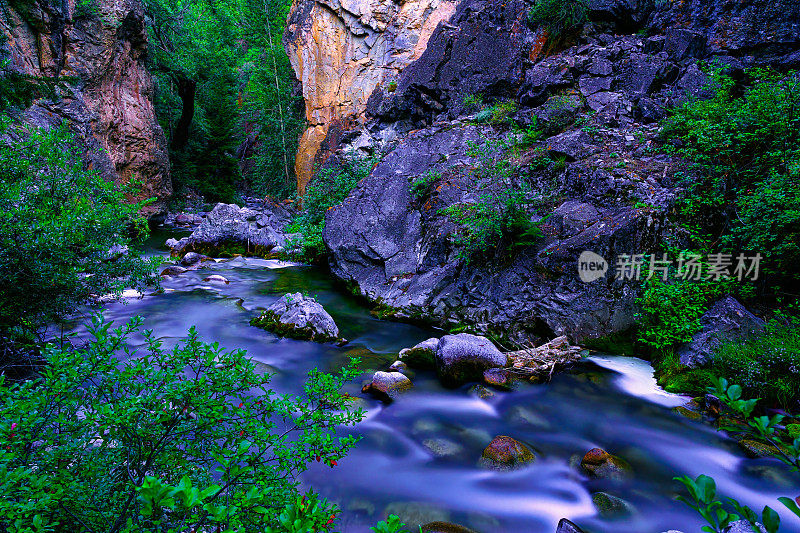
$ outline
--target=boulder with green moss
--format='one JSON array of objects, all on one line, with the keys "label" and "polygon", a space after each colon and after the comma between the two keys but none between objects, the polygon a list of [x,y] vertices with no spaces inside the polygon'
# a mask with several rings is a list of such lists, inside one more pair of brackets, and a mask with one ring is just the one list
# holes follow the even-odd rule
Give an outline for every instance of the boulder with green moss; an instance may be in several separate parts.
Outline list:
[{"label": "boulder with green moss", "polygon": [[340,342],[344,340],[339,335],[339,329],[331,316],[313,297],[305,296],[300,293],[284,295],[266,310],[262,315],[251,320],[251,325],[263,328],[280,336],[304,340],[311,340],[319,342]]}]

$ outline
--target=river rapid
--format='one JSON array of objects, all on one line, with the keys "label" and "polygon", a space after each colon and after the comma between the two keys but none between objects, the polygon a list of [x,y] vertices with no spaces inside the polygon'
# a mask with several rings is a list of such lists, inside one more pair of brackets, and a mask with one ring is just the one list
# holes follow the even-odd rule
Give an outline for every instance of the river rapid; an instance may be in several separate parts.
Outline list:
[{"label": "river rapid", "polygon": [[[559,519],[566,516],[588,531],[603,533],[657,533],[675,528],[688,533],[700,531],[701,523],[693,512],[674,499],[680,489],[673,476],[706,474],[715,478],[720,492],[760,510],[766,503],[780,512],[785,523],[781,531],[800,532],[800,523],[781,508],[775,498],[800,494],[796,482],[776,459],[747,459],[736,443],[703,422],[690,420],[670,410],[688,400],[659,390],[648,363],[637,359],[597,353],[568,373],[557,375],[548,384],[532,385],[482,398],[468,385],[455,390],[442,387],[432,372],[416,372],[413,389],[388,406],[360,393],[361,382],[349,384],[346,391],[358,397],[368,416],[352,431],[363,439],[335,468],[314,464],[301,480],[344,509],[339,523],[343,532],[363,532],[392,512],[413,524],[439,520],[453,521],[481,532],[554,532]],[[104,315],[118,324],[138,314],[167,346],[183,338],[193,324],[205,341],[217,341],[226,348],[241,348],[275,376],[273,386],[281,392],[299,392],[306,373],[315,367],[332,372],[342,367],[351,355],[361,358],[365,380],[376,370],[383,370],[396,359],[398,351],[441,332],[373,318],[355,298],[340,291],[326,273],[314,267],[241,257],[216,262],[163,281],[164,292],[104,305]],[[249,325],[249,320],[285,293],[301,291],[316,297],[335,319],[348,343],[344,347],[285,339]],[[513,472],[488,471],[477,465],[482,450],[495,435],[509,435],[529,445],[539,457],[533,464]],[[584,453],[597,446],[626,459],[635,470],[632,480],[624,482],[587,479],[575,466]],[[594,508],[591,493],[603,491],[630,502],[632,514],[618,519],[603,519]],[[167,256],[164,232],[156,232],[149,242],[148,253]],[[201,281],[213,273],[231,280],[228,285]]]}]

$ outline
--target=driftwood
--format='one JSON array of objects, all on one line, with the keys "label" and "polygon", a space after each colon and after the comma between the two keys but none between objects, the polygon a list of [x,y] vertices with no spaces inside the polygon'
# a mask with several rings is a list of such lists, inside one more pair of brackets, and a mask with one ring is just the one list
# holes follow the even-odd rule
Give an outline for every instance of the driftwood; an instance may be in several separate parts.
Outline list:
[{"label": "driftwood", "polygon": [[577,362],[581,359],[582,347],[571,346],[566,336],[562,336],[538,347],[531,346],[507,353],[510,366],[506,369],[511,373],[530,378],[545,378],[549,380],[555,370]]}]

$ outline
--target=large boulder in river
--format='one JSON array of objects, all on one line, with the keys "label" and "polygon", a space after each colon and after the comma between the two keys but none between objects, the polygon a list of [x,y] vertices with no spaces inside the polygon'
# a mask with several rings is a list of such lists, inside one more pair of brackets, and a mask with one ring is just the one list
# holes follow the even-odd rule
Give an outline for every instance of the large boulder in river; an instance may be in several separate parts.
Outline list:
[{"label": "large boulder in river", "polygon": [[469,381],[481,381],[484,373],[487,369],[507,366],[508,358],[491,341],[484,337],[465,333],[460,333],[455,335],[446,335],[439,340],[435,354],[435,360],[437,373],[441,381],[447,385],[457,385]]},{"label": "large boulder in river", "polygon": [[339,329],[330,314],[312,297],[305,296],[300,293],[286,294],[273,304],[261,316],[251,320],[251,324],[273,332],[281,336],[289,337],[306,340],[313,340],[318,342],[337,341],[343,340],[339,337]]},{"label": "large boulder in river", "polygon": [[509,436],[500,435],[495,437],[483,451],[479,464],[484,467],[499,470],[513,470],[534,462],[535,458],[534,453],[524,444]]},{"label": "large boulder in river", "polygon": [[677,353],[680,358],[681,364],[693,367],[705,365],[713,359],[716,349],[725,342],[743,340],[756,335],[764,329],[765,322],[747,310],[744,306],[731,296],[726,296],[712,305],[701,318],[702,330],[693,337],[692,341],[680,348]]},{"label": "large boulder in river", "polygon": [[234,204],[218,203],[192,234],[179,240],[171,239],[166,242],[174,254],[182,255],[192,250],[213,255],[225,249],[235,249],[245,253],[265,254],[279,246],[284,247],[287,239],[283,232],[287,215],[283,207],[277,204],[266,206],[259,210],[248,207],[240,207]]}]

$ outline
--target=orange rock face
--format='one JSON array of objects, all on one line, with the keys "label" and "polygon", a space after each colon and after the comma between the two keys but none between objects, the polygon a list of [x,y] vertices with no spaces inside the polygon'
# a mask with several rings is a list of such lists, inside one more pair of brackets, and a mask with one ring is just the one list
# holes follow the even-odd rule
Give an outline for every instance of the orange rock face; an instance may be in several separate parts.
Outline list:
[{"label": "orange rock face", "polygon": [[10,58],[10,67],[33,76],[59,77],[67,81],[58,97],[52,100],[39,99],[23,113],[23,119],[32,125],[46,127],[66,122],[85,152],[91,166],[105,178],[120,184],[138,183],[138,191],[132,200],[154,198],[155,202],[145,207],[144,214],[151,215],[166,211],[166,200],[172,192],[165,136],[156,119],[153,103],[153,83],[144,63],[147,47],[142,0],[95,0],[92,12],[75,13],[75,2],[55,2],[51,0],[35,0],[30,2],[3,2],[0,6],[0,29],[6,37],[3,47]]},{"label": "orange rock face", "polygon": [[441,21],[446,21],[455,11],[456,3],[446,0],[410,0],[403,2],[388,0],[295,0],[289,18],[284,44],[297,77],[301,81],[306,107],[306,117],[309,126],[301,139],[296,161],[298,191],[302,194],[319,160],[317,155],[332,122],[361,121],[369,97],[376,88],[396,79],[402,69],[422,54],[433,31]]}]

